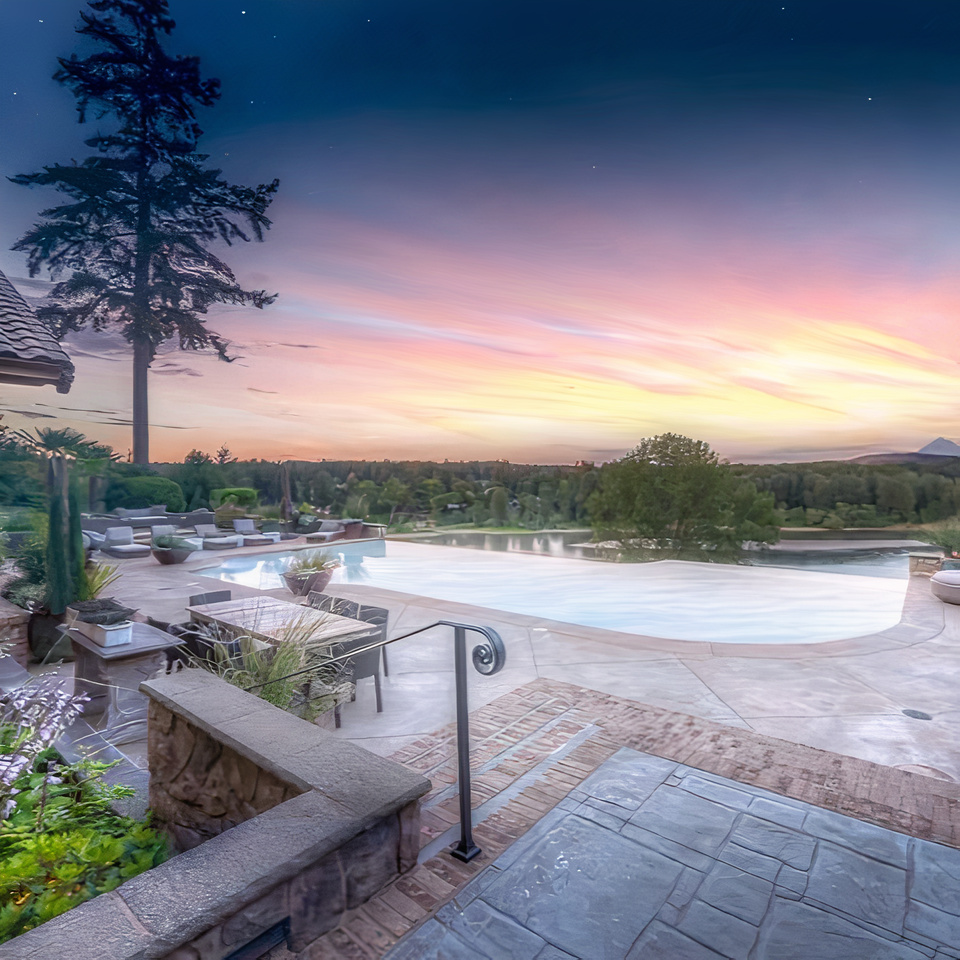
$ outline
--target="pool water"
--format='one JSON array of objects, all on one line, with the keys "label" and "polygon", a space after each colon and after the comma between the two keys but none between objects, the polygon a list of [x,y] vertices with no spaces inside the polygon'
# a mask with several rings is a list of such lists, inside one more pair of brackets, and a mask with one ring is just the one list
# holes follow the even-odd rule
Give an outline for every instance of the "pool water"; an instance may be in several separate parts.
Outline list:
[{"label": "pool water", "polygon": [[[886,629],[899,621],[907,584],[907,557],[886,558],[873,564],[891,571],[900,564],[894,576],[768,566],[746,566],[668,561],[639,564],[600,563],[582,559],[446,547],[411,542],[367,541],[332,545],[311,552],[340,557],[345,565],[335,572],[332,584],[357,584],[568,623],[657,637],[724,643],[815,643],[863,635]],[[207,575],[261,589],[283,587],[281,575],[294,554],[231,557]]]}]

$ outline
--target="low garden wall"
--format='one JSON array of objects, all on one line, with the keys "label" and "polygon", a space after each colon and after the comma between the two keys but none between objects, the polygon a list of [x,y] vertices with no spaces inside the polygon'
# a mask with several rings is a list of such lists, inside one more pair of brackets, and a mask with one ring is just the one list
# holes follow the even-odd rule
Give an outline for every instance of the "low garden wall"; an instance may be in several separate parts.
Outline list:
[{"label": "low garden wall", "polygon": [[57,956],[79,960],[223,960],[235,954],[253,960],[282,942],[296,955],[337,924],[342,914],[369,899],[396,875],[414,867],[419,849],[419,799],[429,788],[430,782],[415,772],[333,736],[201,670],[186,670],[144,682],[140,688],[151,697],[148,753],[151,772],[150,801],[159,825],[167,829],[180,855],[0,947],[0,960],[48,960]]}]

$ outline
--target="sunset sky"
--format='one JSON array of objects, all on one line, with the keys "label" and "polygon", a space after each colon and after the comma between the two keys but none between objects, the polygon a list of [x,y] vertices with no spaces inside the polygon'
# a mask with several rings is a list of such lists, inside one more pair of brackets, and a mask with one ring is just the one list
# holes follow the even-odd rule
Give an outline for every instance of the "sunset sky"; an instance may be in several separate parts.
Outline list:
[{"label": "sunset sky", "polygon": [[[177,25],[167,49],[200,57],[202,71],[224,83],[220,104],[200,111],[203,149],[234,183],[281,181],[267,240],[225,253],[243,286],[280,293],[270,308],[212,310],[208,324],[233,342],[234,364],[168,346],[155,361],[151,381],[151,458],[180,460],[193,446],[210,451],[225,443],[240,457],[491,459],[546,463],[617,457],[645,437],[668,430],[703,439],[730,460],[799,460],[918,448],[939,435],[960,440],[960,337],[960,4],[953,0],[778,0],[185,0],[170,0]],[[51,81],[56,56],[78,51],[78,0],[0,0],[0,173],[5,177],[88,155],[70,93]],[[68,424],[124,452],[129,448],[130,357],[121,339],[83,333],[65,343],[78,368],[72,392],[0,386],[0,407],[14,426]],[[45,284],[27,280],[25,257],[8,249],[59,196],[4,181],[0,185],[0,267],[27,297],[42,295]]]}]

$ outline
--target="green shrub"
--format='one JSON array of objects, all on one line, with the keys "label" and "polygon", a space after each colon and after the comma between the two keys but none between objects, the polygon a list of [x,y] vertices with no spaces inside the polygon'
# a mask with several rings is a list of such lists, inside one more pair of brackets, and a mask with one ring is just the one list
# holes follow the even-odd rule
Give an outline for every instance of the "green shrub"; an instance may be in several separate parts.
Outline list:
[{"label": "green shrub", "polygon": [[[122,882],[164,861],[168,855],[166,838],[149,825],[114,813],[112,803],[134,792],[128,787],[107,787],[101,779],[110,765],[88,761],[69,764],[50,746],[22,770],[10,786],[6,818],[0,821],[0,942],[6,941],[55,917],[85,901],[119,886]],[[0,754],[12,757],[24,750],[31,735],[12,723],[0,725]]]},{"label": "green shrub", "polygon": [[160,535],[152,539],[152,547],[158,549],[188,550],[191,551],[195,549],[195,545],[183,538],[171,535]]},{"label": "green shrub", "polygon": [[29,511],[21,508],[8,508],[0,513],[0,530],[7,532],[20,532],[29,531],[34,528],[34,523]]},{"label": "green shrub", "polygon": [[960,552],[960,524],[956,520],[941,524],[930,528],[921,535],[926,542],[941,547],[949,555]]},{"label": "green shrub", "polygon": [[149,507],[155,505],[164,504],[169,512],[185,512],[186,504],[182,489],[175,481],[159,476],[140,476],[116,479],[107,492],[107,509],[112,510],[118,507],[133,509]]},{"label": "green shrub", "polygon": [[223,488],[212,490],[210,494],[210,504],[214,509],[230,501],[239,507],[250,508],[257,506],[258,494],[254,488],[235,487],[233,488]]}]

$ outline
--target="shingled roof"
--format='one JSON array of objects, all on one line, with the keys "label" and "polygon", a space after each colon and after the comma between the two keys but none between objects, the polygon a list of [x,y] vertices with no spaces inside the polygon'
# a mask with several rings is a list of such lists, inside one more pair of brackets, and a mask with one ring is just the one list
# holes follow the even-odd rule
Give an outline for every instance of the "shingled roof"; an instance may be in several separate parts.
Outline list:
[{"label": "shingled roof", "polygon": [[55,384],[58,393],[68,393],[74,377],[74,366],[60,345],[3,273],[0,271],[0,383],[31,385]]}]

